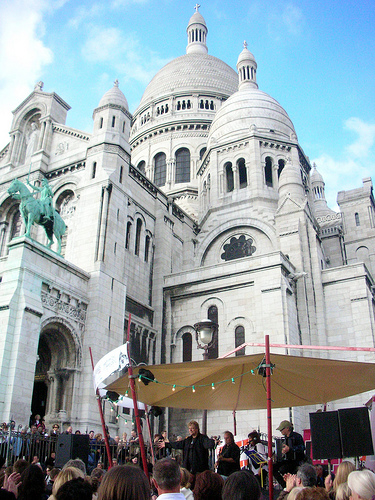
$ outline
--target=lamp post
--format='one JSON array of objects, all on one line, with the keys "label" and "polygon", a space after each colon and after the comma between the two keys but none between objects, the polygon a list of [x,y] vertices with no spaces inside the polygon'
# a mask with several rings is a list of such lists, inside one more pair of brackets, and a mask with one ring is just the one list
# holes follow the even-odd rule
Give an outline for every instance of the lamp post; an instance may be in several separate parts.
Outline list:
[{"label": "lamp post", "polygon": [[[204,350],[203,355],[203,359],[206,360],[208,359],[208,353],[209,349],[215,345],[217,340],[218,324],[208,319],[204,319],[194,325],[194,329],[196,333],[196,337],[197,347]],[[205,434],[207,433],[207,410],[203,410],[202,419],[202,433]]]}]

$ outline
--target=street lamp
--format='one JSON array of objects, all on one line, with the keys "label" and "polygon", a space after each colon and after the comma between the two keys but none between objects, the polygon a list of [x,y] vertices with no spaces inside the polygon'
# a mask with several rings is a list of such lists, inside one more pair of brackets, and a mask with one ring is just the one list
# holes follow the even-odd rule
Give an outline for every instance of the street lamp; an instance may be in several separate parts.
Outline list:
[{"label": "street lamp", "polygon": [[[203,357],[204,361],[208,359],[208,353],[209,349],[215,345],[217,340],[218,324],[214,322],[209,319],[204,319],[194,325],[194,329],[196,333],[196,337],[197,347],[204,350]],[[207,410],[203,410],[202,419],[202,433],[206,435],[207,429]]]}]

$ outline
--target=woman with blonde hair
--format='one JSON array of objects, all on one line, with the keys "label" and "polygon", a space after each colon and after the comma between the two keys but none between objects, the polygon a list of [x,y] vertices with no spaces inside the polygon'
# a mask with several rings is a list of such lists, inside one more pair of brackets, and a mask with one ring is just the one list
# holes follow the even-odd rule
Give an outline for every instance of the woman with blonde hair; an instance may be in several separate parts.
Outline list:
[{"label": "woman with blonde hair", "polygon": [[58,474],[54,482],[52,490],[52,494],[48,500],[55,500],[56,494],[61,486],[68,481],[75,479],[80,477],[84,479],[85,477],[84,473],[79,469],[75,467],[67,467]]},{"label": "woman with blonde hair", "polygon": [[353,463],[349,461],[344,461],[339,464],[337,469],[335,478],[332,481],[332,477],[329,473],[325,479],[325,489],[329,494],[330,498],[335,498],[337,489],[340,484],[348,482],[346,481],[350,473],[356,469]]}]

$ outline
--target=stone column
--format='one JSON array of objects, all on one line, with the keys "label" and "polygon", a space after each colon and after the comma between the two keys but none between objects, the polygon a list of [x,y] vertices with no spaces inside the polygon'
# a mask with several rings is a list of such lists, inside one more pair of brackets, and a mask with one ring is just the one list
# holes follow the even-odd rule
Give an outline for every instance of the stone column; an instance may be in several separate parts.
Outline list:
[{"label": "stone column", "polygon": [[3,222],[0,222],[0,257],[3,256],[4,249],[6,242],[6,231],[9,224],[5,221],[1,221]]},{"label": "stone column", "polygon": [[37,149],[35,150],[39,151],[42,148],[44,136],[45,135],[46,123],[44,120],[41,124],[41,126],[38,140]]},{"label": "stone column", "polygon": [[51,121],[52,120],[48,119],[45,126],[45,130],[43,135],[42,148],[44,150],[46,149],[52,125]]},{"label": "stone column", "polygon": [[13,165],[16,162],[18,154],[18,151],[20,147],[21,137],[22,137],[20,131],[15,131],[14,134],[14,140],[11,154],[10,161]]},{"label": "stone column", "polygon": [[233,176],[234,190],[238,190],[239,188],[239,171],[238,166],[237,164],[232,166]]},{"label": "stone column", "polygon": [[103,188],[103,206],[101,223],[100,228],[99,242],[98,253],[98,261],[104,261],[105,243],[107,222],[109,203],[109,199],[112,188],[112,184],[110,184]]}]

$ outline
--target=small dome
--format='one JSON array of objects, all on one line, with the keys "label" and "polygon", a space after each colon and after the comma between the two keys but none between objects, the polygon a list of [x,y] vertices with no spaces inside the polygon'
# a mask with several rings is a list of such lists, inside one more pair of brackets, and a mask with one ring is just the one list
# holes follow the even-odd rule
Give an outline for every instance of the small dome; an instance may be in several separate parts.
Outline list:
[{"label": "small dome", "polygon": [[255,58],[253,54],[247,49],[247,44],[248,43],[244,42],[244,47],[242,51],[239,55],[237,63],[237,68],[242,63],[246,61],[253,61],[255,64]]},{"label": "small dome", "polygon": [[129,110],[127,99],[123,93],[119,88],[119,84],[118,80],[116,80],[113,87],[104,94],[99,103],[99,107],[101,107],[110,104],[121,106],[128,110]]},{"label": "small dome", "polygon": [[310,179],[311,183],[320,183],[324,184],[324,181],[322,176],[318,171],[316,167],[316,165],[314,162],[313,166],[313,170],[310,176]]},{"label": "small dome", "polygon": [[208,142],[212,141],[218,144],[235,140],[248,136],[251,130],[257,130],[258,133],[274,136],[275,138],[287,140],[296,140],[296,133],[292,122],[286,112],[277,101],[263,91],[253,87],[246,87],[233,94],[223,105],[216,115],[211,125]]},{"label": "small dome", "polygon": [[191,25],[196,24],[200,24],[206,27],[207,27],[206,24],[205,20],[198,10],[192,15],[192,16],[189,21],[187,30]]}]

